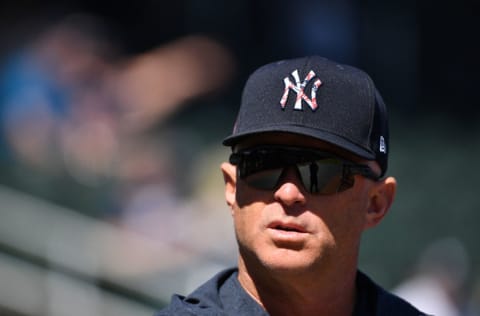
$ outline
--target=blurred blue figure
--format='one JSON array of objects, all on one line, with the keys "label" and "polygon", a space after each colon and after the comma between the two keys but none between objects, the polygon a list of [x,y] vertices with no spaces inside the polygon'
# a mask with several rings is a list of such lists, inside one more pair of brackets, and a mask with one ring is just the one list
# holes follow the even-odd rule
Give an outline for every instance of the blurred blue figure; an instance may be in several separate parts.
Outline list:
[{"label": "blurred blue figure", "polygon": [[89,28],[92,19],[85,16],[73,16],[47,28],[30,43],[10,53],[0,69],[0,119],[1,133],[4,139],[3,152],[8,152],[10,157],[32,167],[43,169],[56,169],[61,166],[59,150],[62,134],[63,122],[76,115],[77,108],[93,102],[84,102],[88,96],[98,92],[100,79],[106,68],[102,56],[107,45],[99,41]]},{"label": "blurred blue figure", "polygon": [[52,132],[53,122],[62,118],[67,110],[66,98],[68,94],[66,90],[62,89],[47,70],[43,68],[41,64],[33,52],[29,51],[16,51],[5,64],[2,70],[2,75],[0,87],[0,99],[2,126],[2,135],[7,139],[8,145],[4,144],[8,148],[3,148],[2,152],[8,152],[14,147],[16,147],[15,140],[19,133],[26,128],[32,131],[31,136],[35,135],[36,141],[47,140]]}]

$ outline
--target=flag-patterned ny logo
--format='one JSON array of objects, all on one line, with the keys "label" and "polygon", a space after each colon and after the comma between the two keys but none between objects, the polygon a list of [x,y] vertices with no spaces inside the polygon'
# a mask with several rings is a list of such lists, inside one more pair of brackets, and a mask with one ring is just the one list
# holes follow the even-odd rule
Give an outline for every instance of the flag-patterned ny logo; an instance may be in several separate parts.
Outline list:
[{"label": "flag-patterned ny logo", "polygon": [[296,99],[294,107],[294,110],[302,110],[302,100],[306,102],[314,112],[318,106],[316,102],[316,93],[319,87],[322,83],[318,78],[314,81],[311,90],[311,94],[310,98],[306,95],[304,90],[307,85],[316,75],[314,71],[310,70],[304,81],[300,83],[300,79],[299,77],[298,70],[294,70],[291,74],[295,80],[295,85],[288,76],[284,78],[285,90],[280,102],[282,109],[285,109],[286,104],[290,89],[296,93]]}]

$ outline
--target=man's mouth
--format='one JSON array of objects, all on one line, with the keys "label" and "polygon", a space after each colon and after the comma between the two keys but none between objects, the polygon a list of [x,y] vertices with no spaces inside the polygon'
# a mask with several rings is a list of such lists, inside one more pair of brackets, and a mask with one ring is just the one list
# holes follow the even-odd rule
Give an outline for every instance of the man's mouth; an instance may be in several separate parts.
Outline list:
[{"label": "man's mouth", "polygon": [[277,222],[270,225],[269,224],[269,228],[273,229],[278,230],[289,232],[305,233],[306,231],[303,227],[297,224],[291,223],[281,223]]}]

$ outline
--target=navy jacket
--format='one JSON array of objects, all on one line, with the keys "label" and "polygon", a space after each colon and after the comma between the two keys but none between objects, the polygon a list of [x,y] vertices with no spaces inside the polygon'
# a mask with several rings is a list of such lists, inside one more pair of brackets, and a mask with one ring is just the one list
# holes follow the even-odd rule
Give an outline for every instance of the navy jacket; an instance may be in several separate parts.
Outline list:
[{"label": "navy jacket", "polygon": [[[241,286],[237,279],[238,269],[230,269],[221,272],[201,286],[191,294],[186,297],[178,295],[174,295],[169,305],[160,311],[156,316],[187,316],[191,315],[202,316],[268,316],[268,314]],[[415,316],[426,315],[418,310],[410,304],[398,297],[386,291],[377,285],[363,273],[358,272],[357,277],[357,299],[353,316]]]}]

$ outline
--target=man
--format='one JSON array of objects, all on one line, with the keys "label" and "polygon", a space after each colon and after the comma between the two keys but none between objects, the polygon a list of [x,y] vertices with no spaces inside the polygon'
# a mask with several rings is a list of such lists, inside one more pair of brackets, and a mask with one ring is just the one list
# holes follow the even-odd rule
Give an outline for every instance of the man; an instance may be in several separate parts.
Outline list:
[{"label": "man", "polygon": [[382,289],[357,269],[360,240],[363,231],[378,224],[386,214],[393,201],[396,189],[396,179],[386,176],[389,145],[387,116],[385,106],[370,77],[361,70],[316,56],[271,63],[260,68],[251,75],[244,89],[241,106],[232,135],[224,139],[224,145],[233,147],[229,162],[221,165],[224,178],[226,203],[230,206],[239,248],[238,268],[221,272],[187,297],[173,296],[171,304],[158,315],[364,315],[425,315],[408,303]]}]

